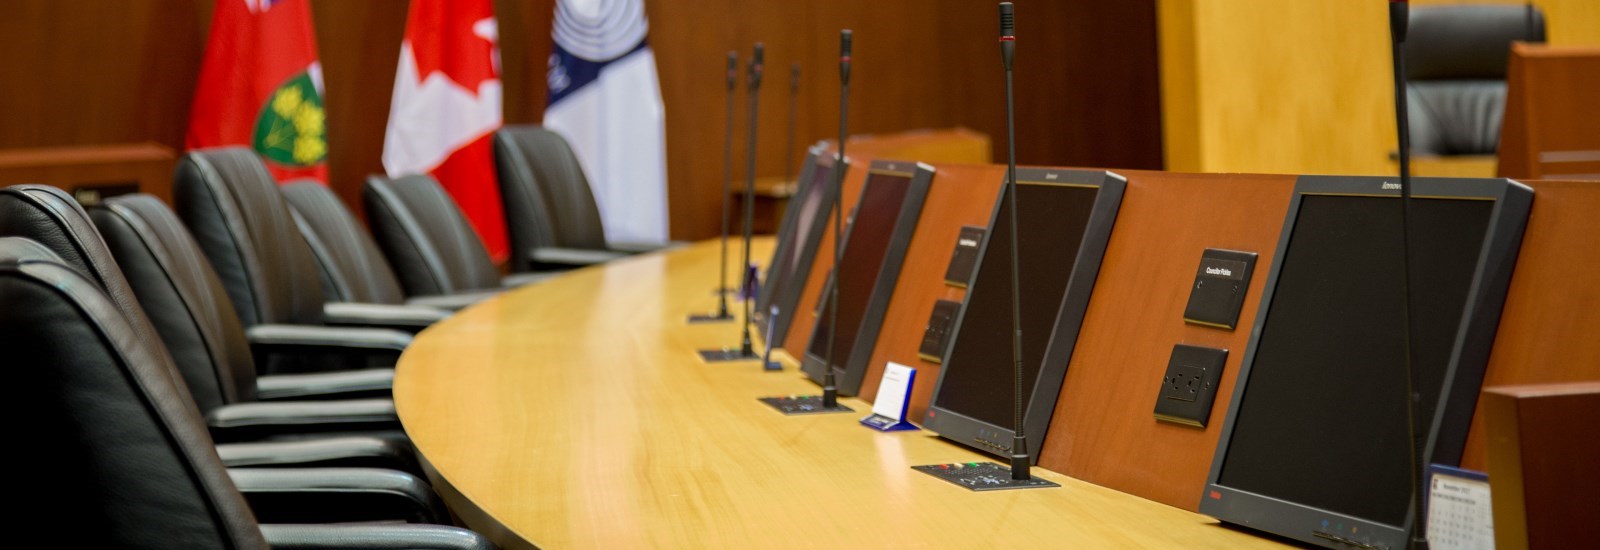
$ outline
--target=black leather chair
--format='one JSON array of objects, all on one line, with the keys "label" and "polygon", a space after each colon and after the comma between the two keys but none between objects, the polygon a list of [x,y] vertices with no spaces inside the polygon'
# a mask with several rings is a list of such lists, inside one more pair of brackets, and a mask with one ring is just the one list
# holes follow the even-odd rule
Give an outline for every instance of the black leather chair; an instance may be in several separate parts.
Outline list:
[{"label": "black leather chair", "polygon": [[[353,363],[308,358],[304,352],[334,346],[369,348],[368,364],[392,364],[410,340],[409,334],[370,327],[417,331],[449,315],[441,309],[373,304],[328,303],[323,294],[315,261],[272,177],[255,153],[241,146],[191,151],[179,163],[174,182],[174,207],[218,275],[244,326],[252,346],[265,361],[257,361],[268,373],[349,368]],[[372,358],[385,349],[390,355],[385,358]]]},{"label": "black leather chair", "polygon": [[551,277],[550,273],[516,273],[502,277],[481,241],[454,201],[437,181],[427,175],[411,175],[393,179],[379,176],[368,177],[364,190],[364,202],[373,235],[393,267],[407,295],[419,296],[441,295],[501,289],[532,283]]},{"label": "black leather chair", "polygon": [[[333,372],[258,376],[246,334],[218,278],[172,210],[151,195],[137,194],[115,197],[90,210],[90,216],[127,279],[141,307],[174,358],[176,366],[216,438],[234,440],[303,433],[378,430],[400,431],[392,402],[388,397],[394,374],[392,369],[371,369]],[[336,398],[323,401],[283,401],[283,399]]]},{"label": "black leather chair", "polygon": [[397,548],[484,549],[491,545],[475,533],[451,527],[412,525],[352,526],[312,525],[261,526],[217,455],[206,429],[182,385],[172,377],[170,359],[156,340],[147,338],[89,274],[67,264],[44,247],[22,238],[0,239],[0,331],[0,348],[6,349],[9,382],[28,391],[28,421],[15,423],[13,435],[45,455],[29,462],[25,475],[14,476],[13,487],[30,495],[32,504],[50,512],[33,516],[26,527],[81,547],[234,549],[249,548]]},{"label": "black leather chair", "polygon": [[667,245],[639,243],[608,242],[601,217],[586,175],[567,141],[558,134],[536,125],[508,125],[497,131],[493,140],[496,169],[511,242],[513,270],[572,267],[604,262],[640,253],[678,246],[675,242]]},{"label": "black leather chair", "polygon": [[299,180],[283,184],[280,189],[290,205],[298,227],[308,243],[319,266],[325,294],[336,301],[387,304],[404,304],[458,310],[498,294],[498,290],[427,296],[407,297],[395,272],[367,231],[329,188],[314,180]]},{"label": "black leather chair", "polygon": [[1510,45],[1512,41],[1542,42],[1546,39],[1543,13],[1531,4],[1519,5],[1459,5],[1419,6],[1411,9],[1405,50],[1412,152],[1417,156],[1496,155],[1506,94],[1506,76]]}]

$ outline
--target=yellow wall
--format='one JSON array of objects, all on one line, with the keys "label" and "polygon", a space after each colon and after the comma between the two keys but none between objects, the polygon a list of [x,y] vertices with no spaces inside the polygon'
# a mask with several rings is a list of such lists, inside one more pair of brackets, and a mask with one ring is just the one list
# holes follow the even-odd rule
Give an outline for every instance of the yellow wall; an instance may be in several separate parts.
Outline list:
[{"label": "yellow wall", "polygon": [[[1383,174],[1395,169],[1387,157],[1396,145],[1393,109],[1386,2],[1375,0],[1159,0],[1163,113],[1167,169],[1177,171],[1220,172]],[[1600,44],[1600,0],[1537,0],[1546,15],[1549,41],[1553,44]],[[1412,4],[1464,3],[1429,0]],[[1486,0],[1466,0],[1475,3],[1493,3]]]}]

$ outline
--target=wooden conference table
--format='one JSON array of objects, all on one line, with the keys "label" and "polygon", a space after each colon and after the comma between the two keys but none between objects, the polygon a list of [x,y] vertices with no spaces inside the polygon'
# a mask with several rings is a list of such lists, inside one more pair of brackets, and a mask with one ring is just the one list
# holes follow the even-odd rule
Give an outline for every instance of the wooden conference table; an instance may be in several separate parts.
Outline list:
[{"label": "wooden conference table", "polygon": [[[1281,546],[1270,539],[1225,527],[1203,516],[1036,468],[1037,475],[1063,484],[1061,488],[974,493],[910,469],[913,465],[994,460],[923,431],[880,433],[857,424],[871,406],[856,399],[841,399],[857,413],[787,418],[755,401],[758,396],[818,393],[787,357],[783,372],[762,372],[755,362],[704,364],[695,350],[739,343],[738,323],[687,325],[686,315],[713,309],[719,246],[714,240],[671,252],[647,255],[582,270],[477,305],[421,333],[400,360],[393,392],[402,422],[427,464],[432,481],[462,520],[506,548],[780,547],[975,548],[1017,544],[1019,548],[1237,548]],[[758,239],[753,256],[769,258],[772,240]]]}]

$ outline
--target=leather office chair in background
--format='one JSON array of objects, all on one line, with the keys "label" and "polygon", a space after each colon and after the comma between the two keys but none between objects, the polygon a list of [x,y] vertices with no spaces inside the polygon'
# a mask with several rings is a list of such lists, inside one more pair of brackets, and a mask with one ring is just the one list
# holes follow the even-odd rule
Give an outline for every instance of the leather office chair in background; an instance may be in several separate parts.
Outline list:
[{"label": "leather office chair in background", "polygon": [[[174,184],[174,208],[212,265],[259,355],[276,355],[275,350],[293,351],[300,348],[333,345],[389,350],[388,366],[409,343],[410,335],[381,327],[415,332],[449,315],[441,309],[375,304],[329,303],[324,296],[314,256],[297,228],[278,186],[254,152],[241,146],[190,151],[179,162]],[[350,364],[310,364],[302,357],[274,356],[268,361],[257,361],[269,373],[347,368]]]},{"label": "leather office chair in background", "polygon": [[[58,261],[87,275],[104,292],[110,296],[143,342],[160,343],[162,338],[149,320],[119,265],[82,208],[61,189],[40,185],[18,185],[0,189],[0,237],[24,238]],[[416,471],[415,460],[408,443],[389,437],[337,437],[314,441],[235,443],[219,445],[218,450],[228,466],[261,466],[352,465],[393,467]],[[192,403],[198,403],[186,384],[179,384],[182,395]],[[174,368],[171,377],[181,382],[186,378]],[[169,353],[164,345],[158,353]]]},{"label": "leather office chair in background", "polygon": [[1411,9],[1405,50],[1412,152],[1420,156],[1496,155],[1505,103],[1507,66],[1511,41],[1542,42],[1546,39],[1543,12],[1530,5],[1456,5],[1418,6]]},{"label": "leather office chair in background", "polygon": [[536,125],[508,125],[496,132],[493,141],[496,168],[510,237],[513,269],[574,267],[610,261],[636,253],[655,251],[677,245],[611,242],[606,238],[602,221],[590,184],[568,142],[558,134]]},{"label": "leather office chair in background", "polygon": [[48,512],[31,518],[26,526],[35,532],[83,547],[233,549],[254,548],[383,548],[486,549],[492,546],[476,533],[451,527],[415,525],[349,526],[319,525],[262,526],[215,452],[205,427],[182,386],[171,374],[170,359],[157,341],[147,338],[88,274],[68,264],[41,245],[21,238],[0,239],[0,304],[0,348],[6,349],[9,383],[28,392],[29,421],[16,423],[12,433],[48,454],[29,461],[26,475],[15,476],[11,484]]},{"label": "leather office chair in background", "polygon": [[280,189],[290,205],[296,222],[309,245],[319,265],[325,294],[336,301],[387,304],[404,304],[458,310],[498,294],[499,290],[482,291],[440,295],[407,297],[394,270],[365,228],[329,188],[313,180],[301,180],[282,184]]},{"label": "leather office chair in background", "polygon": [[246,334],[221,284],[190,235],[167,206],[151,195],[136,194],[116,197],[90,210],[90,215],[125,275],[144,312],[165,344],[215,438],[233,440],[314,433],[380,431],[392,432],[390,439],[404,440],[390,395],[394,372],[391,368],[258,376]]},{"label": "leather office chair in background", "polygon": [[437,181],[427,175],[411,175],[393,179],[379,176],[369,176],[364,187],[363,198],[373,235],[394,269],[407,295],[426,296],[497,290],[536,282],[552,276],[547,273],[516,273],[502,277],[481,241],[455,202]]},{"label": "leather office chair in background", "polygon": [[[262,498],[258,512],[275,519],[290,517],[300,521],[321,517],[325,521],[360,521],[389,520],[436,521],[444,517],[436,498],[425,482],[411,473],[374,467],[420,470],[408,443],[398,431],[392,403],[382,400],[343,405],[340,415],[319,414],[332,417],[327,426],[351,425],[351,418],[366,421],[365,427],[385,422],[396,431],[364,436],[322,437],[313,441],[270,441],[216,445],[216,452],[229,467],[270,466],[297,468],[283,471],[237,471],[236,485],[254,502]],[[125,298],[112,302],[141,343],[163,358],[166,376],[173,381],[175,397],[187,400],[186,407],[200,415],[194,396],[138,301],[132,288],[83,209],[62,190],[43,185],[19,185],[0,189],[0,241],[19,258],[46,258],[83,274],[100,292]],[[308,429],[294,418],[318,407],[277,406],[263,408],[257,404],[254,411],[244,409],[225,411],[229,423],[244,425],[234,429],[233,434],[275,423],[285,428]],[[388,420],[369,421],[354,413],[387,410]],[[327,466],[366,466],[361,468],[319,468]]]}]

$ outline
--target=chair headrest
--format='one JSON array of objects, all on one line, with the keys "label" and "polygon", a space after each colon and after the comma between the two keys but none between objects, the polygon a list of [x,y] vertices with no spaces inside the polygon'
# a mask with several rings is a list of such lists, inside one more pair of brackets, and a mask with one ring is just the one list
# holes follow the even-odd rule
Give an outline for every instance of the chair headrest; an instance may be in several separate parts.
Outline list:
[{"label": "chair headrest", "polygon": [[1545,41],[1545,24],[1542,12],[1535,5],[1460,5],[1420,6],[1411,8],[1405,48],[1407,78],[1417,80],[1461,79],[1476,80],[1503,80],[1506,76],[1510,45],[1512,41],[1541,42]]}]

